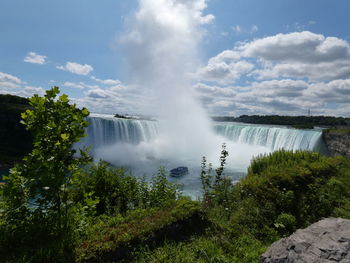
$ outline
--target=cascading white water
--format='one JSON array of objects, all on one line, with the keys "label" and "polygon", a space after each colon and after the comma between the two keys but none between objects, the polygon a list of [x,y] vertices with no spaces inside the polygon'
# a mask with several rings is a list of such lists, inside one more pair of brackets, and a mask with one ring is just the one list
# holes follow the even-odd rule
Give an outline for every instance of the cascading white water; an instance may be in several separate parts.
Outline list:
[{"label": "cascading white water", "polygon": [[[272,151],[280,149],[293,150],[319,150],[322,141],[321,137],[322,133],[318,130],[305,130],[293,129],[285,127],[255,125],[225,122],[226,123],[214,123],[214,131],[219,135],[223,136],[233,142],[255,146],[263,146]],[[84,144],[93,146],[93,148],[97,148],[119,143],[136,144],[143,142],[149,142],[158,138],[158,122],[156,121],[125,119],[116,118],[111,115],[92,114],[88,119],[90,124],[87,130],[87,137],[84,141]]]},{"label": "cascading white water", "polygon": [[89,144],[96,148],[112,144],[119,143],[126,143],[137,144],[143,141],[149,141],[157,137],[158,133],[158,129],[156,121],[137,120],[131,119],[124,119],[116,118],[111,115],[92,114],[87,120],[90,124],[87,129],[87,137],[85,140],[84,144]]},{"label": "cascading white water", "polygon": [[222,123],[218,124],[215,124],[214,128],[217,133],[235,142],[248,144],[251,145],[257,145],[264,146],[273,151],[280,149],[291,150],[320,150],[322,132],[318,130],[304,130],[270,126],[262,126],[245,124],[229,123]]}]

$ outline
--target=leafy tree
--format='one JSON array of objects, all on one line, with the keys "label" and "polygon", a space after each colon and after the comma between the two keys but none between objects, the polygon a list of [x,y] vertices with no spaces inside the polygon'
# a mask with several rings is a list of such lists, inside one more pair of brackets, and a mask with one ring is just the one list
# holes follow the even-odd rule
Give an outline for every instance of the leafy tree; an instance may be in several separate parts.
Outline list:
[{"label": "leafy tree", "polygon": [[[86,150],[79,150],[79,155],[72,145],[85,135],[85,128],[89,125],[85,118],[90,114],[86,108],[80,109],[74,104],[69,104],[68,96],[64,94],[58,97],[59,87],[54,87],[47,91],[44,97],[34,95],[29,102],[32,108],[22,113],[22,122],[33,135],[33,151],[23,159],[23,164],[17,165],[11,169],[7,184],[4,188],[3,198],[5,203],[4,214],[5,221],[3,242],[7,242],[2,246],[5,250],[0,252],[11,254],[18,246],[24,254],[23,261],[55,261],[61,251],[65,256],[61,257],[62,262],[69,252],[69,245],[72,241],[72,224],[74,208],[73,203],[70,201],[68,191],[72,184],[72,178],[79,173],[81,166],[88,163],[90,159]],[[27,252],[22,251],[24,247],[28,248]]]}]

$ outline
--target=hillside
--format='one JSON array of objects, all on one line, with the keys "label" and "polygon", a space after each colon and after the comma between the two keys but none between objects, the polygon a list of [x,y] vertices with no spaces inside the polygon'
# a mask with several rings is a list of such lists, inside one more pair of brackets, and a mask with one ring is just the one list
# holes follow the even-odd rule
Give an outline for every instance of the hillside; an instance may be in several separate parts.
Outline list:
[{"label": "hillside", "polygon": [[0,94],[0,167],[5,168],[20,160],[26,154],[32,149],[32,139],[30,134],[20,122],[21,113],[30,107],[28,99],[17,96]]}]

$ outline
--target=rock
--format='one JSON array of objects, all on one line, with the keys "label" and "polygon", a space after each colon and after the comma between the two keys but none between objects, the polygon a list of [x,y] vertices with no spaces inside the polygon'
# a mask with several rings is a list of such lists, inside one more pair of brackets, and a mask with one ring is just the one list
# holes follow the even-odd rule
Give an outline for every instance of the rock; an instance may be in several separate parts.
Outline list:
[{"label": "rock", "polygon": [[350,220],[338,218],[328,218],[317,222],[306,228],[297,230],[295,233],[288,237],[275,242],[271,246],[260,258],[260,263],[298,263],[296,262],[309,263],[313,262],[322,263],[333,262],[350,263]]},{"label": "rock", "polygon": [[331,132],[323,132],[322,136],[330,154],[330,155],[335,156],[340,155],[345,157],[350,160],[350,134],[333,132],[334,131],[329,131]]}]

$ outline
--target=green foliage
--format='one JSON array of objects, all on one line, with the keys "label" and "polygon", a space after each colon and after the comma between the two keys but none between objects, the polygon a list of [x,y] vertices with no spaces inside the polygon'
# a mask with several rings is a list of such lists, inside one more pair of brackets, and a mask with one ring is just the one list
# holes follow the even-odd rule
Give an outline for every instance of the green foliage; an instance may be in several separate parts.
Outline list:
[{"label": "green foliage", "polygon": [[[110,217],[103,216],[95,218],[95,222],[87,231],[86,238],[78,248],[76,252],[76,261],[81,262],[92,260],[99,261],[106,260],[112,253],[122,258],[127,256],[124,254],[126,250],[131,250],[140,245],[150,244],[151,240],[157,240],[164,230],[172,225],[176,227],[184,221],[189,220],[195,216],[201,217],[201,207],[199,203],[191,201],[187,199],[181,199],[168,206],[161,208],[157,208],[139,209],[128,212],[125,216],[117,215]],[[197,228],[200,226],[196,225],[191,228]]]},{"label": "green foliage", "polygon": [[188,240],[180,242],[169,241],[164,245],[154,250],[146,249],[138,251],[136,258],[133,262],[141,263],[156,262],[182,263],[189,262],[195,262],[200,263],[211,262],[215,263],[220,262],[224,263],[228,262],[241,263],[247,263],[258,262],[259,256],[263,253],[266,248],[262,243],[251,236],[242,234],[241,236],[235,239],[229,239],[225,236],[219,233],[213,233],[208,231],[208,233],[201,236],[195,236]]},{"label": "green foliage", "polygon": [[331,129],[326,129],[322,132],[327,133],[341,134],[345,134],[350,135],[350,128],[329,128]]},{"label": "green foliage", "polygon": [[219,168],[214,169],[203,157],[200,177],[203,189],[203,198],[201,203],[181,197],[180,186],[167,181],[167,172],[161,167],[149,182],[133,177],[123,169],[113,168],[106,163],[90,164],[90,159],[85,150],[76,151],[73,146],[85,134],[87,109],[77,109],[75,105],[70,105],[66,94],[57,98],[59,90],[55,87],[43,97],[35,96],[30,99],[30,104],[22,115],[22,122],[33,135],[34,149],[23,161],[23,165],[17,165],[13,168],[6,184],[0,185],[0,248],[1,260],[8,262],[83,262],[91,260],[111,263],[115,258],[130,262],[258,262],[259,256],[270,243],[324,217],[335,216],[350,218],[350,164],[346,159],[339,157],[331,158],[312,152],[298,152],[281,151],[259,156],[252,161],[247,176],[235,185],[223,174],[228,154],[224,143],[221,151]]},{"label": "green foliage", "polygon": [[85,119],[89,113],[87,109],[79,109],[74,105],[69,104],[67,94],[56,98],[59,92],[58,86],[46,92],[44,97],[34,95],[30,100],[31,109],[27,109],[22,115],[22,122],[33,135],[34,149],[23,160],[23,164],[17,165],[11,169],[7,184],[4,187],[3,197],[5,205],[4,212],[3,238],[0,253],[4,255],[17,256],[22,255],[24,261],[29,262],[53,262],[60,261],[65,262],[70,257],[72,244],[74,240],[74,230],[78,207],[75,207],[69,198],[68,192],[73,177],[79,173],[81,165],[86,164],[90,159],[85,151],[80,150],[79,157],[75,157],[76,152],[72,145],[85,135],[85,128],[88,124]]},{"label": "green foliage", "polygon": [[349,168],[349,163],[343,158],[338,157],[334,158],[325,157],[313,152],[295,152],[280,151],[267,155],[261,156],[253,160],[248,170],[248,175],[235,186],[232,194],[236,196],[231,219],[234,226],[248,229],[256,237],[261,240],[267,240],[274,236],[280,236],[291,234],[297,228],[305,227],[323,217],[327,217],[335,214],[336,209],[342,207],[343,202],[350,199],[350,189],[344,186],[350,182],[350,178],[346,174]]},{"label": "green foliage", "polygon": [[178,199],[181,195],[181,189],[180,185],[172,183],[167,180],[167,174],[164,167],[160,167],[158,173],[152,177],[151,186],[148,195],[144,191],[143,197],[144,199],[147,195],[149,199],[145,202],[152,207],[163,207],[168,205],[173,200]]},{"label": "green foliage", "polygon": [[226,145],[223,143],[220,158],[220,163],[219,167],[215,171],[215,178],[212,174],[212,165],[210,162],[207,169],[206,160],[204,156],[202,160],[201,171],[201,175],[200,175],[204,197],[203,195],[204,206],[206,207],[222,206],[227,210],[228,201],[230,198],[230,192],[232,188],[232,184],[231,180],[224,175],[224,169],[226,161],[228,155],[228,151],[226,149]]},{"label": "green foliage", "polygon": [[160,168],[158,174],[153,176],[151,183],[147,183],[144,178],[140,179],[130,175],[124,169],[111,167],[106,163],[100,162],[91,166],[90,169],[83,171],[74,178],[74,183],[71,191],[72,199],[76,203],[84,202],[86,194],[90,194],[92,199],[98,201],[95,211],[96,215],[114,215],[117,213],[125,214],[130,210],[141,208],[156,207],[163,207],[176,200],[180,197],[180,190],[179,185],[172,183],[167,180],[164,168]]}]

